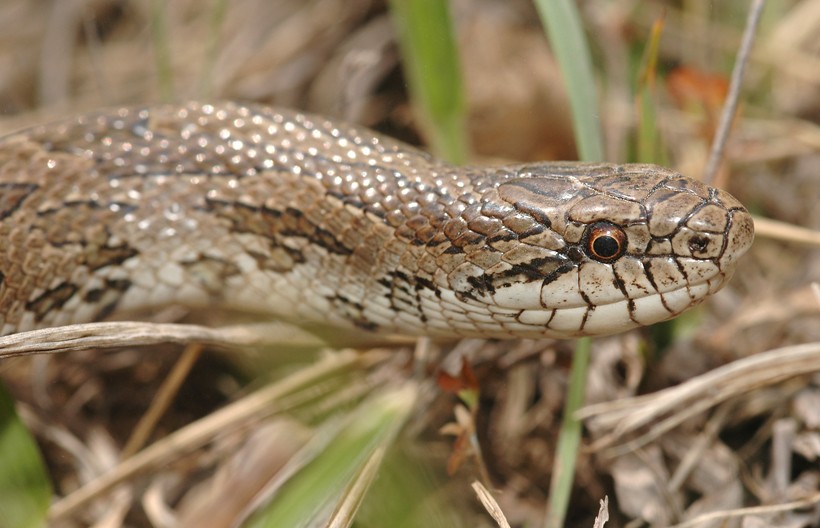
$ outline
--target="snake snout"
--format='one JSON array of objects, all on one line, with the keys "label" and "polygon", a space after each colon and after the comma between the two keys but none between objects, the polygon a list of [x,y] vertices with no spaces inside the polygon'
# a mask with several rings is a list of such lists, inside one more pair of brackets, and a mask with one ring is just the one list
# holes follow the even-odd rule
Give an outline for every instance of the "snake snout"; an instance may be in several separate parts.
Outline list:
[{"label": "snake snout", "polygon": [[682,286],[659,287],[658,292],[665,296],[681,295],[681,305],[670,310],[673,315],[699,303],[707,296],[717,292],[729,281],[741,256],[747,252],[753,242],[754,230],[752,217],[739,201],[725,191],[710,188],[698,182],[678,180],[675,184],[681,183],[681,193],[655,208],[654,213],[667,207],[671,203],[686,204],[677,220],[670,214],[666,215],[655,224],[650,219],[650,228],[669,232],[662,235],[671,243],[671,252],[682,275]]},{"label": "snake snout", "polygon": [[750,248],[754,239],[754,223],[751,215],[743,206],[739,206],[728,211],[729,224],[726,230],[725,239],[725,246],[719,259],[718,263],[721,270],[726,276],[726,281],[730,278],[739,260]]}]

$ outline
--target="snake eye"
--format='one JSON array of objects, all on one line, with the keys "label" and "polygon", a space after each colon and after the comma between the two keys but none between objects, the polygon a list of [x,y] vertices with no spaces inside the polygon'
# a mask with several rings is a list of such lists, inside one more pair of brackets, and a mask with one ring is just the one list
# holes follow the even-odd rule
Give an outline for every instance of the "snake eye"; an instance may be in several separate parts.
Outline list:
[{"label": "snake eye", "polygon": [[625,253],[627,245],[627,238],[625,232],[619,227],[613,224],[606,222],[598,222],[588,227],[583,240],[583,243],[586,254],[593,259],[604,263],[608,263],[617,259]]}]

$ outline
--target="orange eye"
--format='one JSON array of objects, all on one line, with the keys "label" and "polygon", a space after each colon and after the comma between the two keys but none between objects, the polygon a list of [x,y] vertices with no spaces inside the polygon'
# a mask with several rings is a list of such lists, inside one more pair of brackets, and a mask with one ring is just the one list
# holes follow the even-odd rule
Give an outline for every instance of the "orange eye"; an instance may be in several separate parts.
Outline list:
[{"label": "orange eye", "polygon": [[588,257],[601,262],[607,263],[612,262],[617,259],[625,253],[627,245],[627,238],[625,232],[619,227],[613,224],[606,222],[598,222],[588,226],[583,241],[583,247]]}]

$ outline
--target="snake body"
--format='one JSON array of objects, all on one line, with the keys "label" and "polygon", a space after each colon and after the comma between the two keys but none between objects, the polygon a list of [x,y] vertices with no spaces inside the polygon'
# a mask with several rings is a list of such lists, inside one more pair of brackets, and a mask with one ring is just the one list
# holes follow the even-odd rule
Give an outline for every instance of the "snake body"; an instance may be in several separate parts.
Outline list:
[{"label": "snake body", "polygon": [[190,103],[105,110],[18,132],[0,140],[0,333],[91,321],[178,304],[187,308],[240,310],[312,325],[411,335],[505,337],[564,337],[612,333],[668,319],[703,300],[726,282],[754,236],[751,217],[733,196],[653,165],[543,163],[483,168],[452,166],[410,146],[364,129],[311,114],[231,103]]}]

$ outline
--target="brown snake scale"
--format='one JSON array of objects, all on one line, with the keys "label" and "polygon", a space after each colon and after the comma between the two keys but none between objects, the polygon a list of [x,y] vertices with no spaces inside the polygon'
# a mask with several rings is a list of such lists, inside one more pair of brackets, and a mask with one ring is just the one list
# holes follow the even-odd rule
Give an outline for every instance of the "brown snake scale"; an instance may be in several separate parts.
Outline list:
[{"label": "brown snake scale", "polygon": [[450,166],[419,150],[362,128],[303,113],[230,103],[191,103],[104,111],[18,132],[0,140],[0,330],[1,334],[151,311],[167,305],[248,312],[311,326],[358,328],[374,332],[442,336],[527,337],[605,334],[669,319],[721,288],[754,238],[752,218],[733,196],[657,166],[560,162],[483,168]]}]

